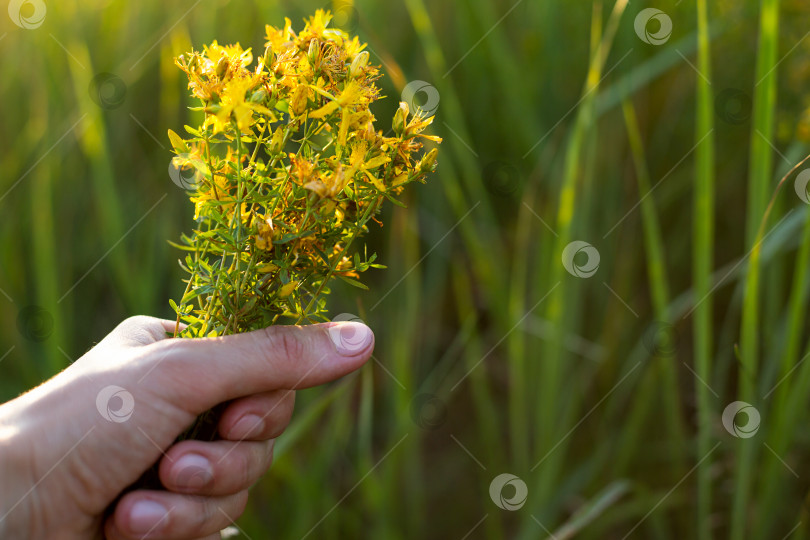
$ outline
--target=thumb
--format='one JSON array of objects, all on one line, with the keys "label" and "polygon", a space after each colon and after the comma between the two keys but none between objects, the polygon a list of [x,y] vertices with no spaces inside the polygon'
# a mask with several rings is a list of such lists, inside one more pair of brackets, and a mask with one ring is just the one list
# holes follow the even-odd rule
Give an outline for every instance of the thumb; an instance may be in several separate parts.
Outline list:
[{"label": "thumb", "polygon": [[337,379],[361,367],[370,358],[374,344],[374,334],[364,323],[352,321],[327,323],[304,326],[275,326],[241,334],[212,338],[168,339],[152,344],[151,360],[143,364],[147,371],[143,382],[156,386],[161,395],[190,411],[198,414],[224,401],[248,395],[278,389],[297,389],[315,386]]}]

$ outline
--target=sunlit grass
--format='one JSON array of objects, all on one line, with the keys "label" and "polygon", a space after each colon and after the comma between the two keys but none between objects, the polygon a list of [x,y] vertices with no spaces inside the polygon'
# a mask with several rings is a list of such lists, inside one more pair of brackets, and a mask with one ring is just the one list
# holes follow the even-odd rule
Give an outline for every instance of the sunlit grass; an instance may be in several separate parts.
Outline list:
[{"label": "sunlit grass", "polygon": [[[809,518],[801,512],[806,488],[810,383],[806,313],[810,284],[810,228],[806,206],[793,192],[794,171],[774,200],[776,184],[809,150],[795,135],[806,97],[801,75],[808,65],[804,45],[786,55],[806,31],[807,8],[798,2],[718,3],[666,2],[659,6],[673,21],[673,36],[660,46],[642,42],[632,24],[643,6],[624,2],[512,2],[507,0],[358,2],[347,11],[350,28],[370,43],[371,59],[388,71],[379,118],[390,118],[406,82],[423,79],[441,95],[435,127],[444,140],[437,177],[405,198],[410,210],[386,209],[384,229],[373,228],[370,242],[390,269],[372,276],[372,293],[338,287],[329,311],[356,313],[377,331],[376,359],[360,373],[326,388],[300,392],[294,422],[277,443],[274,470],[258,485],[240,526],[253,538],[463,538],[564,538],[719,538],[780,538]],[[3,26],[0,92],[6,105],[0,129],[1,197],[5,227],[0,228],[0,286],[12,300],[0,295],[0,357],[0,393],[8,399],[70,363],[128,314],[173,316],[166,299],[181,294],[177,252],[165,243],[186,229],[190,206],[168,176],[168,128],[194,123],[171,57],[214,40],[260,46],[265,24],[306,16],[324,3],[234,1],[195,6],[114,1],[49,3],[46,24],[34,31]],[[734,400],[749,401],[761,412],[761,428],[752,439],[736,439],[722,427],[721,413]],[[525,507],[511,513],[494,505],[488,492],[491,479],[506,471],[526,481],[529,491]],[[591,278],[575,278],[560,264],[563,249],[577,239],[599,250],[601,265]],[[114,73],[127,84],[122,106],[100,109],[87,91],[98,72]],[[16,322],[22,307],[41,305],[55,323],[42,342],[23,338]],[[752,100],[749,119],[744,105],[730,116],[717,96],[730,87]]]}]

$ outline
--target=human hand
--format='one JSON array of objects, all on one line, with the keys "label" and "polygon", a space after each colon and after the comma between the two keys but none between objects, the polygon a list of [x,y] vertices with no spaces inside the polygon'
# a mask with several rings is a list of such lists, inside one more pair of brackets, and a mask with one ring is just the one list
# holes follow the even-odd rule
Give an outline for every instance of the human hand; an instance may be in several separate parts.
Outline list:
[{"label": "human hand", "polygon": [[[0,407],[0,538],[108,538],[112,540],[139,538],[170,539],[220,538],[218,533],[241,514],[247,502],[247,489],[265,473],[271,462],[273,441],[289,423],[294,401],[294,390],[323,384],[358,369],[372,354],[374,340],[372,332],[362,323],[346,322],[304,326],[276,326],[254,332],[218,338],[166,339],[176,323],[147,317],[133,317],[123,322],[100,343],[65,370],[33,390]],[[217,425],[222,440],[207,442],[191,440],[172,443],[202,412],[231,399]],[[137,490],[122,496],[108,516],[105,509],[159,459],[159,477],[167,491]]]}]

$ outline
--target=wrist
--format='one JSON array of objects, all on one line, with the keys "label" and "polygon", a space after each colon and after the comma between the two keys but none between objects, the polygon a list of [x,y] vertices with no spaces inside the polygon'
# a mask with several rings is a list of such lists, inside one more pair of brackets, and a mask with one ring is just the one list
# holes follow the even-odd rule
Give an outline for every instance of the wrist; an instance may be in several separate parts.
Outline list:
[{"label": "wrist", "polygon": [[30,447],[15,413],[15,401],[0,406],[0,476],[3,480],[3,488],[0,492],[0,538],[26,538],[30,536],[27,525],[30,521],[29,506],[25,500],[30,494],[32,483],[30,476],[32,455]]}]

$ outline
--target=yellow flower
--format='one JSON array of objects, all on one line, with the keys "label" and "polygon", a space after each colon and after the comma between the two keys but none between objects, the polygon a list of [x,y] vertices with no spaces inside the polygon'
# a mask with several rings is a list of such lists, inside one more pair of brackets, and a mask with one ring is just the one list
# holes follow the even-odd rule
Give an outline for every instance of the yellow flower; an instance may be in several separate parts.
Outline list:
[{"label": "yellow flower", "polygon": [[214,78],[224,81],[232,77],[242,76],[246,71],[247,66],[251,64],[253,59],[252,53],[250,48],[245,50],[237,43],[232,45],[220,46],[215,39],[210,46],[204,47],[204,59],[202,65],[202,72],[210,78]]},{"label": "yellow flower", "polygon": [[226,177],[218,172],[212,175],[215,185],[201,186],[195,195],[189,198],[195,205],[194,219],[197,220],[204,212],[209,201],[216,200],[226,200],[230,199],[228,192],[228,183]]},{"label": "yellow flower", "polygon": [[273,247],[272,238],[274,231],[273,223],[271,218],[267,218],[267,219],[258,223],[258,233],[255,238],[255,247],[262,250],[269,250]]},{"label": "yellow flower", "polygon": [[379,155],[366,161],[367,147],[367,143],[364,141],[355,145],[352,150],[349,160],[351,165],[351,171],[349,175],[352,179],[357,171],[361,173],[380,191],[385,193],[386,189],[382,182],[373,174],[370,171],[390,162],[391,158],[386,155]]},{"label": "yellow flower", "polygon": [[315,37],[323,37],[326,29],[332,17],[331,12],[319,9],[315,11],[315,15],[306,20],[306,26],[305,31],[302,32],[302,37],[310,36]]},{"label": "yellow flower", "polygon": [[314,180],[304,185],[305,188],[315,192],[321,197],[335,198],[345,187],[349,180],[346,175],[342,165],[338,165],[336,170],[332,174],[325,177],[321,176]]},{"label": "yellow flower", "polygon": [[254,111],[267,115],[272,114],[266,107],[246,100],[246,93],[254,89],[259,82],[255,77],[239,79],[232,79],[225,87],[222,93],[218,111],[206,119],[205,125],[213,125],[215,133],[224,131],[232,118],[236,120],[238,128],[242,131],[248,131],[253,123],[253,115]]},{"label": "yellow flower", "polygon": [[294,35],[291,29],[291,22],[289,18],[285,18],[285,25],[283,29],[278,29],[270,25],[266,25],[266,33],[267,39],[266,46],[271,48],[272,51],[278,52],[282,51],[287,43],[291,40]]},{"label": "yellow flower", "polygon": [[336,98],[329,96],[330,101],[325,105],[310,114],[310,118],[317,119],[322,118],[330,114],[339,108],[348,108],[359,105],[363,97],[363,90],[361,85],[355,81],[351,81],[346,86],[339,96]]},{"label": "yellow flower", "polygon": [[425,117],[420,114],[415,114],[405,128],[404,133],[404,138],[409,138],[417,136],[417,135],[425,139],[440,143],[442,139],[439,137],[427,135],[423,135],[422,132],[431,125],[435,117],[433,116]]},{"label": "yellow flower", "polygon": [[190,194],[198,223],[191,234],[183,237],[193,255],[182,262],[190,274],[188,300],[177,308],[178,319],[190,324],[183,334],[193,336],[224,334],[253,329],[289,316],[300,322],[318,318],[325,312],[321,297],[335,276],[362,288],[358,275],[375,265],[376,256],[357,249],[356,241],[372,224],[386,198],[395,200],[407,183],[423,180],[435,167],[437,151],[423,152],[424,140],[441,141],[425,133],[433,119],[411,114],[406,104],[402,104],[393,121],[394,137],[387,137],[377,129],[369,106],[380,98],[379,67],[369,63],[371,56],[358,38],[328,27],[332,14],[319,9],[296,35],[288,18],[282,28],[266,26],[267,45],[254,69],[249,68],[254,55],[238,44],[225,46],[214,43],[175,60],[188,77],[189,86],[206,115],[202,126],[186,127],[192,137],[186,140],[170,132],[171,143],[179,157],[194,153],[193,161],[203,163],[206,169]]}]

